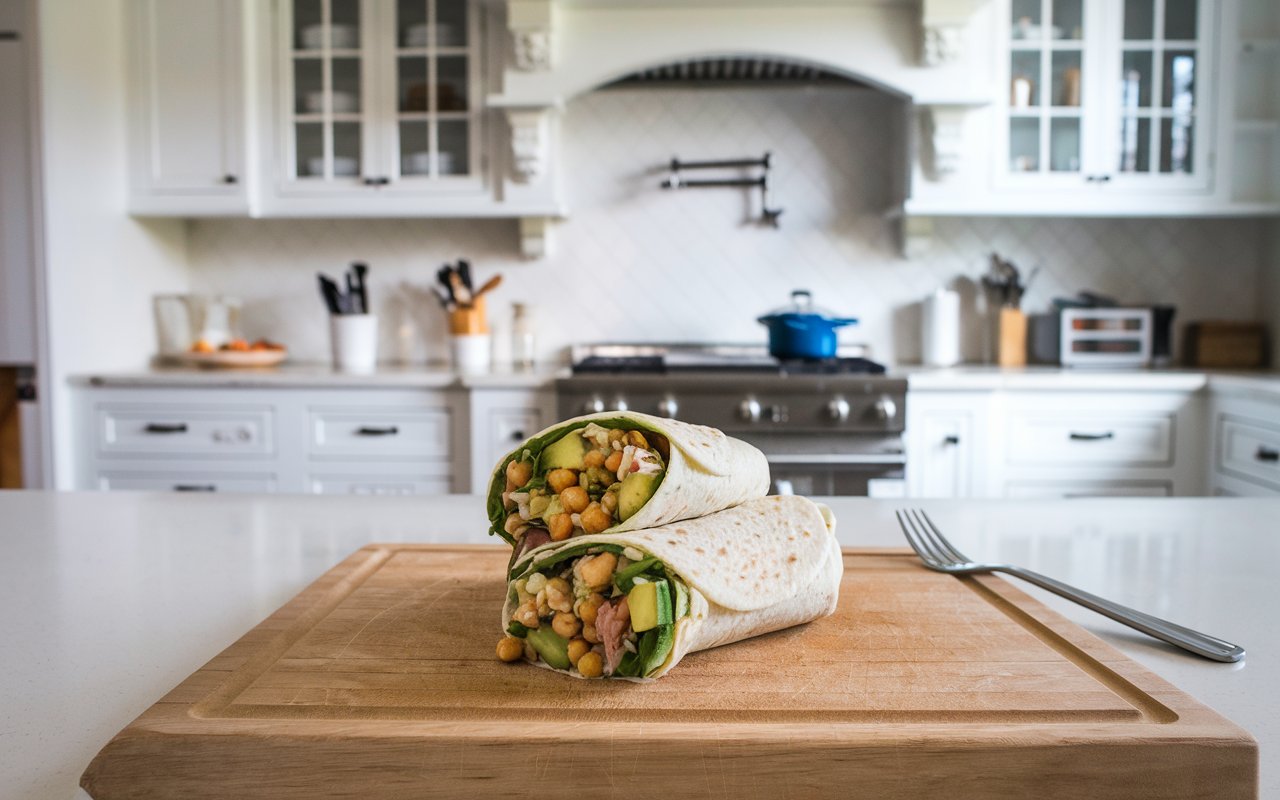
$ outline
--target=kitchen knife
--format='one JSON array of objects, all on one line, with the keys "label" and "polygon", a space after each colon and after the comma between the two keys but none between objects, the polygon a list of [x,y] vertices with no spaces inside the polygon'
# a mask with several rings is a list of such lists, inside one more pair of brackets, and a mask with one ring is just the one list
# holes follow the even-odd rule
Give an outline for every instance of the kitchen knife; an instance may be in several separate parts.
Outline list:
[{"label": "kitchen knife", "polygon": [[349,313],[356,314],[363,313],[358,306],[358,297],[355,286],[355,279],[352,273],[349,271],[344,274],[346,289],[345,298]]},{"label": "kitchen knife", "polygon": [[343,313],[342,306],[341,293],[335,281],[322,273],[318,273],[318,279],[321,293],[330,314],[335,315],[339,315]]},{"label": "kitchen knife", "polygon": [[368,268],[366,264],[362,262],[354,262],[352,268],[356,277],[356,285],[355,289],[358,300],[360,313],[369,314],[369,309],[366,277],[368,272]]},{"label": "kitchen knife", "polygon": [[456,302],[451,277],[453,270],[452,266],[446,264],[437,271],[437,278],[448,294],[449,299],[451,303]]},{"label": "kitchen knife", "polygon": [[460,258],[457,263],[457,270],[463,283],[469,292],[474,292],[469,262]]}]

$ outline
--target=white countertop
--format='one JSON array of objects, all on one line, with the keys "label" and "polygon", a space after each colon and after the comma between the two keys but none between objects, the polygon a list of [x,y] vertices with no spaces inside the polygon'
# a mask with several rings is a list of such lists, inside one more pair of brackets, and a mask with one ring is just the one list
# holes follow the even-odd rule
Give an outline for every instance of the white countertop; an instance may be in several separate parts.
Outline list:
[{"label": "white countertop", "polygon": [[501,369],[475,374],[460,373],[447,366],[433,365],[382,365],[372,374],[354,374],[335,371],[328,363],[286,363],[278,367],[258,369],[224,369],[193,367],[161,367],[133,371],[94,373],[73,376],[71,380],[74,385],[128,388],[446,388],[454,387],[499,389],[540,388],[547,386],[562,374],[568,375],[568,368],[553,364],[539,364],[528,370]]},{"label": "white countertop", "polygon": [[[0,793],[8,800],[83,798],[77,779],[94,754],[135,716],[349,553],[370,541],[486,542],[483,501],[469,496],[422,499],[148,494],[0,493],[0,582],[5,598],[0,611]],[[926,501],[918,503],[970,555],[1022,564],[1126,604],[1244,645],[1249,653],[1243,664],[1223,665],[1192,657],[1023,583],[1024,589],[1250,731],[1260,742],[1262,797],[1280,797],[1280,633],[1274,566],[1280,562],[1280,500],[1231,498],[1040,501]],[[840,518],[839,537],[846,546],[905,546],[892,513],[902,502],[842,498],[828,501]]]}]

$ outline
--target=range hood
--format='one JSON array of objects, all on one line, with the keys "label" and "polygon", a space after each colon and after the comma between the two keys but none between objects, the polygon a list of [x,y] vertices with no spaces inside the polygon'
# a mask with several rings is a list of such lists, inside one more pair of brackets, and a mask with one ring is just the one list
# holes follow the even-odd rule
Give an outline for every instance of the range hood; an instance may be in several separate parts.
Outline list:
[{"label": "range hood", "polygon": [[833,73],[817,65],[805,64],[768,57],[735,56],[737,57],[687,59],[676,63],[644,68],[607,84],[604,88],[624,86],[708,85],[715,86],[841,85],[856,88],[870,88],[865,84],[852,78]]}]

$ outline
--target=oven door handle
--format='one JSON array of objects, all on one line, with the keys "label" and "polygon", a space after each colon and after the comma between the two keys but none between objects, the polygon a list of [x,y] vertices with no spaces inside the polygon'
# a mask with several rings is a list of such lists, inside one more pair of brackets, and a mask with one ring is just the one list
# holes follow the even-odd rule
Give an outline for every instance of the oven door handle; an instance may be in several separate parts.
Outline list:
[{"label": "oven door handle", "polygon": [[765,456],[770,465],[802,466],[806,465],[819,466],[878,466],[882,465],[905,466],[905,454],[776,454]]}]

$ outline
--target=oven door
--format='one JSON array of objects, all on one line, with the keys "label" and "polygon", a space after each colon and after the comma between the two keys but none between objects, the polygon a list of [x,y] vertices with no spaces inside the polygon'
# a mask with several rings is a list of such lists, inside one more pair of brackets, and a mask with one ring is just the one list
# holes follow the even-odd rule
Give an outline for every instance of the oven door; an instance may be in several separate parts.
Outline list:
[{"label": "oven door", "polygon": [[865,456],[852,458],[817,460],[812,458],[771,455],[769,459],[771,476],[771,494],[791,494],[811,496],[862,496],[888,498],[905,497],[904,462],[901,457],[883,456]]}]

